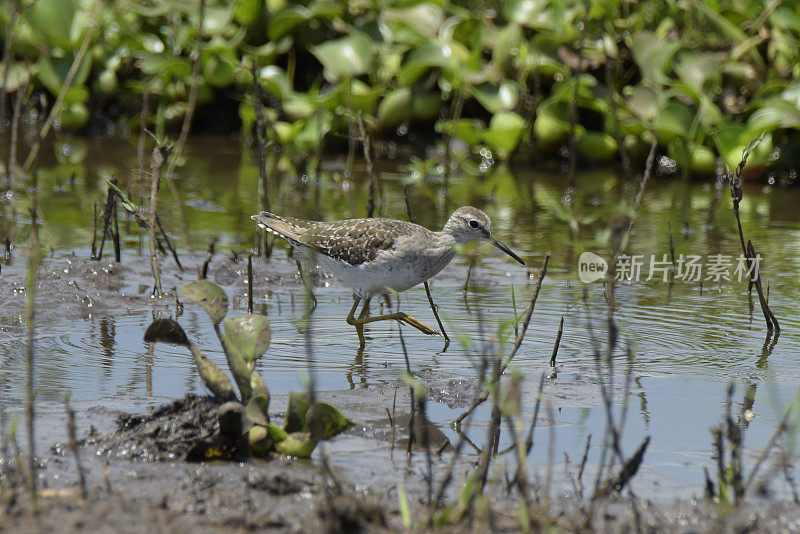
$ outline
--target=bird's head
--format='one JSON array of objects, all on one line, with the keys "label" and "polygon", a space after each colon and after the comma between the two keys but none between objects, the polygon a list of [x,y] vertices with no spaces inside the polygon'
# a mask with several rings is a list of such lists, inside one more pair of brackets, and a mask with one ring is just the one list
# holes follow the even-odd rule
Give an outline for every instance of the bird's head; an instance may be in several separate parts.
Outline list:
[{"label": "bird's head", "polygon": [[451,215],[443,228],[443,232],[451,234],[457,244],[464,244],[475,241],[488,241],[498,248],[502,250],[523,265],[525,265],[524,261],[507,246],[496,239],[492,236],[490,219],[484,212],[476,208],[469,206],[465,206],[457,209]]}]

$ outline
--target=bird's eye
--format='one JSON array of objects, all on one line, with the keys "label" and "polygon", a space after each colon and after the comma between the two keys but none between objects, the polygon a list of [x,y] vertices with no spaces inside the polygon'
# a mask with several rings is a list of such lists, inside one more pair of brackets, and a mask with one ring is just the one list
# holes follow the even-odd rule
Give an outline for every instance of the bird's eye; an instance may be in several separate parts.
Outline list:
[{"label": "bird's eye", "polygon": [[479,227],[479,223],[475,220],[471,220],[469,223],[469,225],[473,228],[477,228]]}]

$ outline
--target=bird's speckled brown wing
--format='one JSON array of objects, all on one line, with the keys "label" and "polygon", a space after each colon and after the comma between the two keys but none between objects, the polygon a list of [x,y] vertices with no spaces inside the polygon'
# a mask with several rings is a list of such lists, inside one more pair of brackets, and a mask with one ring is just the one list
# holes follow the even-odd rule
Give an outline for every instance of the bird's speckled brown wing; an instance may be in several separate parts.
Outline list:
[{"label": "bird's speckled brown wing", "polygon": [[397,221],[382,219],[354,219],[350,220],[328,222],[308,223],[305,231],[300,238],[300,242],[313,248],[320,253],[351,265],[360,265],[373,260],[380,251],[389,249],[393,246],[398,235]]},{"label": "bird's speckled brown wing", "polygon": [[253,217],[259,224],[276,234],[286,239],[295,246],[305,246],[334,259],[354,266],[373,261],[379,252],[390,249],[400,235],[425,231],[423,228],[411,223],[389,219],[355,219],[325,222],[308,221],[278,216],[266,212]]}]

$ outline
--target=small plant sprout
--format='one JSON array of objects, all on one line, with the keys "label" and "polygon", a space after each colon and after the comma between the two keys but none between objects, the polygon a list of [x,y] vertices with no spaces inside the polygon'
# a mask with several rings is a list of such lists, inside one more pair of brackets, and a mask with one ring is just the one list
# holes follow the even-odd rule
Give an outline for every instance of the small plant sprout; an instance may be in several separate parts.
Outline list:
[{"label": "small plant sprout", "polygon": [[179,324],[171,319],[158,319],[149,326],[144,337],[145,342],[165,342],[186,346],[192,354],[202,381],[220,403],[220,435],[202,444],[193,456],[202,459],[240,456],[242,450],[248,451],[250,455],[264,457],[274,451],[280,454],[301,457],[309,457],[319,441],[332,438],[354,424],[331,405],[324,402],[312,402],[307,394],[290,393],[284,428],[270,423],[268,410],[270,399],[269,388],[255,367],[270,345],[271,331],[268,320],[263,315],[249,315],[227,319],[228,298],[223,289],[214,282],[202,279],[186,283],[180,290],[181,297],[200,305],[208,314],[225,353],[229,369],[238,390],[238,397],[230,378],[191,342]]}]

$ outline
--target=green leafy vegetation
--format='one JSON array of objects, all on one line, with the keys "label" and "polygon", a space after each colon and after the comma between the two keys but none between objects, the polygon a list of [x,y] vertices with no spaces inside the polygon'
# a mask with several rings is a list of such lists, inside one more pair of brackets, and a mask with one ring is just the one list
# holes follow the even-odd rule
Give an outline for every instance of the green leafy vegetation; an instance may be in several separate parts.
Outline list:
[{"label": "green leafy vegetation", "polygon": [[[204,384],[218,401],[227,403],[220,407],[220,434],[215,441],[205,443],[195,455],[201,458],[213,458],[237,456],[245,442],[248,453],[257,456],[265,456],[274,451],[281,454],[309,458],[319,441],[332,438],[354,424],[329,403],[311,400],[309,394],[291,393],[289,399],[284,428],[270,423],[269,414],[270,392],[255,366],[269,347],[271,332],[267,319],[260,315],[249,315],[226,319],[228,303],[227,295],[220,286],[208,280],[200,279],[185,284],[179,291],[183,298],[197,303],[208,313],[224,350],[229,368],[239,391],[238,398],[230,379],[190,341],[178,323],[171,319],[158,319],[149,326],[145,334],[145,341],[174,343],[188,347],[194,357],[198,372]],[[218,328],[221,322],[225,331]]]},{"label": "green leafy vegetation", "polygon": [[171,0],[104,3],[93,0],[4,1],[0,10],[0,32],[14,44],[2,67],[5,92],[14,93],[29,84],[55,98],[63,86],[82,42],[89,37],[89,50],[77,68],[59,113],[57,128],[75,131],[102,117],[135,127],[145,92],[156,107],[147,124],[158,132],[177,126],[189,109],[199,28],[202,32],[197,98],[198,109],[225,115],[229,125],[249,132],[255,124],[251,66],[255,63],[256,78],[269,95],[265,107],[267,140],[285,148],[276,165],[295,170],[322,142],[341,143],[359,112],[372,136],[403,137],[412,123],[417,131],[461,140],[478,159],[485,148],[502,161],[526,150],[553,158],[574,131],[576,151],[584,160],[610,162],[626,154],[642,158],[654,137],[686,171],[713,173],[715,155],[732,167],[750,139],[768,132],[752,164],[773,164],[779,149],[800,142],[800,7],[782,2],[667,2],[511,0],[497,2],[388,0],[376,2],[210,0],[200,3]]}]

